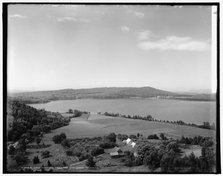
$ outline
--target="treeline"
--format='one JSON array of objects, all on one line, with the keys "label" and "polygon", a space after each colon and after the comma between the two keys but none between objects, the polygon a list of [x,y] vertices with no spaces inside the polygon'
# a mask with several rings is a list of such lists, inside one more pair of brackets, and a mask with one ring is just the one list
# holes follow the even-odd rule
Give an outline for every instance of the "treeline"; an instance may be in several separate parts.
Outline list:
[{"label": "treeline", "polygon": [[210,147],[214,145],[214,144],[213,140],[209,137],[196,136],[194,137],[186,137],[182,136],[181,139],[177,139],[177,142],[180,143],[191,145],[197,145]]},{"label": "treeline", "polygon": [[[124,115],[117,113],[112,113],[106,112],[102,114],[106,116],[119,117],[131,119],[137,119],[150,121],[166,123],[181,125],[184,125],[196,127],[200,128],[209,129],[215,130],[215,126],[214,122],[211,126],[209,122],[203,122],[203,125],[199,125],[192,123],[187,123],[180,120],[176,121],[163,120],[159,120],[154,118],[150,115],[144,116],[134,115],[130,116],[132,115]],[[100,111],[99,114],[101,114]]]},{"label": "treeline", "polygon": [[75,110],[77,109],[72,110],[74,109],[69,109],[67,113],[72,114],[73,114],[73,117],[78,117],[82,115],[83,114],[89,114],[89,112],[85,111]]}]

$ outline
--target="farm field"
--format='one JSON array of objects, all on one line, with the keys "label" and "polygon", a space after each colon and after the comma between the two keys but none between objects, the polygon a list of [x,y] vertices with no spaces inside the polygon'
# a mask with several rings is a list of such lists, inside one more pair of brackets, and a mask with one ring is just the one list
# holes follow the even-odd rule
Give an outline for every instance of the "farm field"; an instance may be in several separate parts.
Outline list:
[{"label": "farm field", "polygon": [[68,138],[89,137],[102,136],[106,135],[112,132],[123,134],[135,134],[140,133],[146,136],[157,133],[165,133],[168,137],[179,138],[182,136],[186,136],[191,137],[200,135],[201,136],[215,137],[215,131],[188,126],[183,126],[172,124],[158,122],[154,122],[132,119],[128,119],[117,117],[110,117],[102,115],[94,114],[90,115],[85,115],[77,118],[73,118],[68,126],[65,126],[57,129],[46,135],[51,139],[53,135],[65,132]]}]

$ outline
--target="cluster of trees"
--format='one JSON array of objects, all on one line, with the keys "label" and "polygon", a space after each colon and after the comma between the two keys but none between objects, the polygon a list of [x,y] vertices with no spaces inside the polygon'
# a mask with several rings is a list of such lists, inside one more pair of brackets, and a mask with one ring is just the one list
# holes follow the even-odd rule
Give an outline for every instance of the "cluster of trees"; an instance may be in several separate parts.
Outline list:
[{"label": "cluster of trees", "polygon": [[213,122],[211,126],[209,122],[203,122],[203,125],[200,125],[197,127],[207,129],[211,129],[215,130],[216,128],[214,123]]},{"label": "cluster of trees", "polygon": [[[215,125],[214,122],[211,126],[209,122],[203,122],[203,125],[199,125],[192,123],[188,123],[184,122],[181,120],[174,121],[164,120],[159,120],[154,118],[150,115],[144,116],[145,117],[137,115],[130,116],[132,115],[124,115],[117,113],[113,113],[105,112],[103,115],[107,116],[118,117],[133,119],[137,119],[151,121],[167,123],[175,124],[180,125],[184,125],[196,127],[201,128],[207,129],[211,129],[213,130],[215,129]],[[101,114],[100,112],[99,114]]]},{"label": "cluster of trees", "polygon": [[52,140],[53,140],[55,144],[61,144],[63,140],[66,140],[66,134],[65,133],[61,133],[61,134],[53,136]]},{"label": "cluster of trees", "polygon": [[177,142],[171,141],[173,142],[166,142],[162,143],[159,147],[152,146],[151,144],[143,144],[138,146],[137,149],[137,156],[133,155],[135,154],[131,152],[130,151],[126,152],[126,156],[123,160],[126,166],[130,166],[128,167],[143,165],[147,166],[152,170],[154,170],[160,167],[162,172],[211,172],[215,164],[215,156],[213,151],[214,150],[209,147],[206,146],[202,147],[202,154],[200,157],[196,157],[193,152],[188,156],[181,157],[181,151]]},{"label": "cluster of trees", "polygon": [[[8,154],[14,158],[18,165],[25,164],[28,160],[26,149],[27,149],[29,143],[35,141],[38,147],[39,148],[43,148],[47,146],[44,143],[40,146],[41,140],[42,135],[43,137],[43,133],[48,133],[53,129],[58,128],[65,125],[68,125],[70,120],[69,118],[64,118],[58,113],[53,113],[43,110],[38,110],[32,107],[26,105],[22,102],[15,100],[10,100],[8,104],[9,104],[9,109],[11,109],[11,114],[13,117],[13,122],[9,125],[8,136],[7,141],[13,141],[15,145],[11,145],[8,150]],[[37,157],[33,158],[33,163],[37,163]],[[46,152],[44,155],[47,156]]]},{"label": "cluster of trees", "polygon": [[185,144],[188,144],[197,145],[210,147],[213,146],[214,142],[213,141],[210,137],[204,137],[200,136],[190,137],[186,137],[182,136],[181,139],[177,140],[177,142]]},{"label": "cluster of trees", "polygon": [[83,114],[89,114],[89,112],[77,110],[76,109],[72,110],[74,109],[70,109],[69,108],[68,113],[73,114],[73,117],[78,117],[82,115]]},{"label": "cluster of trees", "polygon": [[[70,120],[69,118],[64,118],[60,115],[56,116],[56,114],[53,114],[44,110],[38,110],[32,107],[28,106],[21,102],[13,100],[9,102],[10,107],[12,111],[11,113],[13,117],[13,121],[8,132],[8,141],[18,141],[21,137],[22,135],[26,135],[30,137],[30,141],[36,137],[41,134],[41,132],[47,133],[54,129],[64,126],[69,124]],[[49,117],[49,113],[51,114]]]},{"label": "cluster of trees", "polygon": [[103,140],[100,144],[99,146],[104,149],[112,148],[116,146],[117,146],[116,143],[116,134],[114,133],[110,133],[109,135],[105,136]]},{"label": "cluster of trees", "polygon": [[[103,141],[102,137],[95,137],[93,138],[80,138],[69,140],[70,146],[66,151],[66,154],[69,156],[74,156],[78,157],[79,161],[81,161],[87,159],[92,156],[96,156],[104,153],[104,149],[102,147],[98,146],[98,143],[104,142]],[[111,136],[108,136],[108,140],[109,139],[113,141],[114,141],[113,135],[109,135]]]}]

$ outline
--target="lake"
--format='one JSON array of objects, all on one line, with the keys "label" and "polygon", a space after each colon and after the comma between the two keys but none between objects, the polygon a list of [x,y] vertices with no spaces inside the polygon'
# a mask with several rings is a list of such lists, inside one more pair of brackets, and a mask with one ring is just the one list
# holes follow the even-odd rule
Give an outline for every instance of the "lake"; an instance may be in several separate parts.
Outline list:
[{"label": "lake", "polygon": [[118,113],[128,115],[142,115],[140,116],[152,115],[153,118],[163,120],[175,120],[173,121],[180,120],[190,123],[201,124],[205,121],[212,123],[216,121],[216,102],[204,101],[187,101],[181,100],[159,99],[79,99],[75,100],[65,100],[53,101],[48,103],[40,104],[29,104],[33,107],[39,109],[43,109],[56,112],[62,112],[60,113],[66,112],[70,109],[76,109],[84,111],[97,112],[103,112],[101,113],[107,112]]}]

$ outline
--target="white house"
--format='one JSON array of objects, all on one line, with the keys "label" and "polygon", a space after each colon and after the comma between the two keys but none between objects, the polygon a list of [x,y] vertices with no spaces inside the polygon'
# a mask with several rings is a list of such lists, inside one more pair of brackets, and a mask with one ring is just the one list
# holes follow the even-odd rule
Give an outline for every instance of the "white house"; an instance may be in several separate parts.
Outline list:
[{"label": "white house", "polygon": [[132,148],[134,148],[136,144],[137,143],[133,142],[131,144]]},{"label": "white house", "polygon": [[131,143],[131,139],[129,137],[126,141],[127,144]]}]

